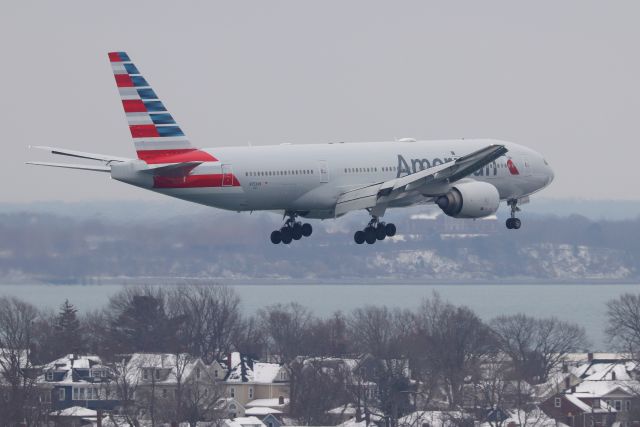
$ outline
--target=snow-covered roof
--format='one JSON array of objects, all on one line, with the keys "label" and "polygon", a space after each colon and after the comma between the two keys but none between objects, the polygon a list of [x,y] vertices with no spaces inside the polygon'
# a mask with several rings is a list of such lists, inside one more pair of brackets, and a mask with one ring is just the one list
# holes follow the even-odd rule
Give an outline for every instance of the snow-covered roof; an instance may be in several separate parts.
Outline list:
[{"label": "snow-covered roof", "polygon": [[258,362],[246,356],[242,355],[238,352],[233,352],[230,356],[230,369],[225,380],[228,382],[243,382],[266,383],[272,383],[276,381],[278,374],[282,368],[280,364],[270,363]]},{"label": "snow-covered roof", "polygon": [[580,400],[579,398],[574,395],[570,394],[566,394],[565,397],[567,400],[582,411],[585,412],[591,412],[592,408],[595,412],[596,408],[593,408],[589,405]]},{"label": "snow-covered roof", "polygon": [[227,419],[223,420],[223,424],[227,427],[266,427],[265,425],[261,420],[254,416],[248,417],[239,417],[232,419]]},{"label": "snow-covered roof", "polygon": [[259,407],[263,407],[280,408],[285,405],[289,403],[289,399],[287,398],[284,399],[284,404],[280,404],[278,398],[272,398],[268,399],[256,399],[249,402],[245,405],[248,408]]},{"label": "snow-covered roof", "polygon": [[634,379],[634,371],[637,365],[635,362],[622,362],[618,363],[591,363],[586,366],[582,366],[578,368],[577,372],[581,374],[583,381],[576,385],[572,393],[580,398],[601,398],[613,393],[630,394],[634,394],[634,390],[640,390],[640,382]]},{"label": "snow-covered roof", "polygon": [[91,355],[79,355],[69,354],[46,364],[42,366],[42,373],[39,377],[39,381],[44,381],[46,378],[46,372],[52,372],[63,373],[62,379],[55,381],[57,383],[87,382],[77,377],[74,377],[74,370],[86,370],[109,369],[103,365],[99,356]]},{"label": "snow-covered roof", "polygon": [[280,410],[269,407],[253,407],[245,410],[245,415],[250,416],[264,416],[270,414],[280,414],[284,413]]},{"label": "snow-covered roof", "polygon": [[165,370],[164,374],[158,379],[153,379],[156,383],[167,384],[176,383],[179,373],[183,380],[190,377],[196,367],[200,365],[204,367],[200,359],[191,356],[185,353],[180,354],[164,353],[133,353],[127,363],[126,374],[129,382],[134,383],[144,382],[144,369],[154,369]]},{"label": "snow-covered roof", "polygon": [[83,407],[78,406],[74,406],[59,411],[55,411],[51,412],[51,416],[74,417],[97,417],[97,411]]},{"label": "snow-covered roof", "polygon": [[[533,386],[537,398],[541,400],[545,400],[550,396],[561,392],[572,386],[574,386],[580,382],[580,378],[571,372],[562,373],[562,371],[551,375],[547,382]],[[566,383],[568,379],[569,386],[568,388]]]},{"label": "snow-covered roof", "polygon": [[[337,425],[336,427],[367,427],[367,424],[365,419],[361,420],[363,421],[358,422],[355,417],[349,419],[342,423]],[[382,417],[378,415],[372,414],[370,414],[370,421],[373,422],[381,421]]]}]

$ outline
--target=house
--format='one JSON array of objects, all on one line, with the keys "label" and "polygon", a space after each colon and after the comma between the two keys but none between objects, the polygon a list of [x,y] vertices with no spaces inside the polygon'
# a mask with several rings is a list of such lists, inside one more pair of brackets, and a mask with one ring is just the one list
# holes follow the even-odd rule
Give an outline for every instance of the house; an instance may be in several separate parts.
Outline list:
[{"label": "house", "polygon": [[38,385],[43,391],[43,395],[50,396],[53,411],[60,411],[72,407],[81,407],[91,409],[111,410],[119,403],[113,385],[113,372],[107,367],[103,365],[101,359],[97,356],[88,355],[68,354],[41,367],[41,372],[37,379]]},{"label": "house", "polygon": [[220,383],[225,373],[219,364],[206,365],[200,358],[196,358],[184,353],[179,354],[169,353],[135,353],[128,356],[124,373],[129,388],[136,391],[132,397],[137,401],[148,398],[164,399],[168,401],[179,396],[183,398],[190,396],[198,399],[216,402],[224,394]]},{"label": "house", "polygon": [[610,427],[614,422],[627,423],[631,421],[630,414],[638,403],[638,392],[640,388],[640,383],[636,379],[637,363],[628,361],[611,359],[595,359],[590,357],[586,363],[572,369],[573,374],[579,378],[580,382],[548,398],[541,403],[540,407],[549,416],[572,427]]},{"label": "house", "polygon": [[227,360],[228,370],[223,382],[225,389],[225,396],[236,400],[240,405],[245,406],[251,401],[258,399],[276,399],[283,402],[287,400],[289,395],[289,372],[284,366],[274,363],[257,362],[248,356],[235,352],[229,355]]}]

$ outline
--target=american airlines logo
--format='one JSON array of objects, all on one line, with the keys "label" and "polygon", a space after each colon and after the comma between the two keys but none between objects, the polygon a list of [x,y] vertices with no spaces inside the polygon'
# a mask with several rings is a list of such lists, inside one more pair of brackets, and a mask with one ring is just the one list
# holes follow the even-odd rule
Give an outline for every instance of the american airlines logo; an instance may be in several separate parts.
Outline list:
[{"label": "american airlines logo", "polygon": [[454,152],[451,152],[453,157],[438,158],[434,158],[430,160],[425,158],[421,159],[418,158],[406,160],[402,155],[398,154],[397,176],[398,178],[402,176],[408,175],[416,172],[422,170],[445,163],[449,162],[457,158]]},{"label": "american airlines logo", "polygon": [[[449,162],[458,158],[452,150],[452,157],[434,158],[430,160],[426,158],[414,158],[406,160],[402,155],[398,154],[397,173],[397,178],[408,175],[413,173]],[[497,176],[497,168],[494,163],[492,168],[489,164],[473,173],[474,176]],[[511,158],[505,163],[511,175],[519,175],[519,171]]]}]

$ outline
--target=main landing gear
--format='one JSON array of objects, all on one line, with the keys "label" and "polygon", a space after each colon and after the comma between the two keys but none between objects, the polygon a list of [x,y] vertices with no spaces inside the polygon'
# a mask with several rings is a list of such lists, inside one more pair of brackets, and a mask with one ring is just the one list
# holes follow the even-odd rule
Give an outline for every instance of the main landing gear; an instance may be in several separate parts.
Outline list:
[{"label": "main landing gear", "polygon": [[520,229],[521,225],[521,220],[514,215],[521,210],[517,205],[517,199],[512,199],[507,202],[511,209],[511,217],[506,220],[506,227],[509,229]]},{"label": "main landing gear", "polygon": [[272,232],[270,237],[272,244],[277,244],[281,243],[286,244],[290,244],[294,240],[299,240],[303,237],[309,237],[312,233],[312,226],[308,223],[302,223],[295,220],[297,214],[288,214],[288,218],[284,225],[281,229]]},{"label": "main landing gear", "polygon": [[379,222],[378,217],[373,217],[367,226],[361,231],[357,231],[354,235],[354,241],[358,244],[362,244],[365,242],[368,244],[372,244],[379,240],[383,240],[387,237],[393,237],[396,233],[396,227],[394,224],[390,223]]}]

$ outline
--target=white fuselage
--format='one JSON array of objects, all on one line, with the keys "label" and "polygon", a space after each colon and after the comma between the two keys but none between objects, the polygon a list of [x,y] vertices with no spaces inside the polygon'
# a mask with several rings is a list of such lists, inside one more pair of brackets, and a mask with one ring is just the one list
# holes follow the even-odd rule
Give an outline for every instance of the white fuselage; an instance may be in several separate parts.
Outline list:
[{"label": "white fuselage", "polygon": [[[345,192],[365,185],[389,180],[440,164],[465,155],[492,144],[504,144],[508,150],[506,155],[466,178],[490,183],[497,188],[501,200],[520,199],[545,187],[553,180],[553,171],[539,153],[518,144],[490,139],[461,139],[457,140],[408,141],[313,144],[229,147],[203,149],[218,161],[201,163],[191,171],[192,175],[223,175],[221,186],[185,188],[155,188],[153,184],[130,181],[116,176],[114,178],[150,189],[174,197],[214,207],[236,211],[272,210],[298,212],[303,216],[315,218],[333,218],[337,198]],[[411,200],[403,199],[402,204],[394,207],[433,202],[431,197],[419,196]],[[517,169],[517,175],[507,164],[508,159]]]}]

